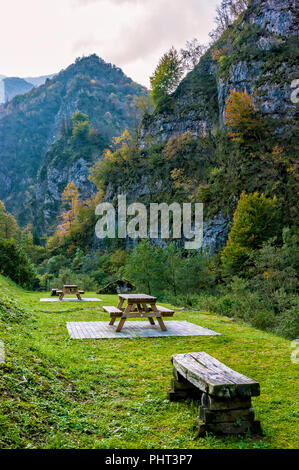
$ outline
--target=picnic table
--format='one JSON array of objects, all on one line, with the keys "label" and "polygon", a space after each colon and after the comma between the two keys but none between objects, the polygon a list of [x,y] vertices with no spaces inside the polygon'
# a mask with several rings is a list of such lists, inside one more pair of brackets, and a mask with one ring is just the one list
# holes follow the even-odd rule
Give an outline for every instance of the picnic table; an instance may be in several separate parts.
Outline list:
[{"label": "picnic table", "polygon": [[63,300],[64,296],[65,295],[74,294],[77,296],[78,300],[82,300],[81,295],[85,294],[83,290],[79,290],[77,285],[64,285],[62,290],[58,291],[56,291],[59,296],[59,300]]},{"label": "picnic table", "polygon": [[104,306],[103,310],[109,313],[111,318],[109,325],[113,325],[117,317],[121,317],[119,323],[116,329],[116,332],[120,332],[128,318],[138,318],[147,317],[151,325],[155,325],[154,317],[156,319],[162,331],[168,331],[162,319],[163,316],[173,316],[174,311],[158,305],[156,306],[157,298],[146,294],[119,294],[119,302],[117,307],[108,306]]}]

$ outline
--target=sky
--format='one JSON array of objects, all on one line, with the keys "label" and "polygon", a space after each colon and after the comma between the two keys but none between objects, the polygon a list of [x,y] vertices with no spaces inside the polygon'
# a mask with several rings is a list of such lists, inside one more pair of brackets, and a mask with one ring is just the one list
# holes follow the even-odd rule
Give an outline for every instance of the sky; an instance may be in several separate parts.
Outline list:
[{"label": "sky", "polygon": [[24,77],[31,77],[55,73],[73,63],[76,58],[96,53],[101,58],[122,68],[127,75],[137,82],[149,87],[149,80],[161,56],[173,46],[179,49],[185,46],[186,41],[196,38],[205,45],[209,42],[209,33],[214,27],[215,8],[221,0],[0,0],[0,15],[1,19],[0,36],[0,75]]}]

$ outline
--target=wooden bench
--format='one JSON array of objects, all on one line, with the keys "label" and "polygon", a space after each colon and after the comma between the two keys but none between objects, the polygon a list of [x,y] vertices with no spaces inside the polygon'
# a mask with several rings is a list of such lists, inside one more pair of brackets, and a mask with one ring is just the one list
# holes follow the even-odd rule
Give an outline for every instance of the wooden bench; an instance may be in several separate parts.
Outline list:
[{"label": "wooden bench", "polygon": [[[117,317],[121,317],[123,313],[124,312],[116,307],[110,306],[104,306],[102,307],[105,312],[109,313],[112,318],[114,318],[114,319],[113,323],[110,322],[112,325]],[[157,309],[161,314],[161,316],[165,316],[170,317],[174,315],[174,311],[161,306],[157,305]],[[82,292],[80,291],[79,291],[80,293]]]},{"label": "wooden bench", "polygon": [[156,305],[157,310],[160,312],[162,317],[170,317],[174,315],[174,311],[159,305]]},{"label": "wooden bench", "polygon": [[171,387],[168,394],[171,401],[187,398],[194,398],[201,401],[197,423],[199,436],[205,435],[206,431],[218,434],[243,434],[249,431],[254,434],[261,434],[260,422],[254,419],[254,412],[251,402],[251,396],[260,396],[260,388],[259,383],[229,368],[205,352],[197,352],[193,353],[179,354],[172,356],[173,371],[174,379],[172,379]]},{"label": "wooden bench", "polygon": [[111,319],[109,325],[113,325],[117,317],[121,317],[123,313],[122,310],[118,309],[117,307],[109,306],[104,306],[102,307],[104,311],[110,314]]}]

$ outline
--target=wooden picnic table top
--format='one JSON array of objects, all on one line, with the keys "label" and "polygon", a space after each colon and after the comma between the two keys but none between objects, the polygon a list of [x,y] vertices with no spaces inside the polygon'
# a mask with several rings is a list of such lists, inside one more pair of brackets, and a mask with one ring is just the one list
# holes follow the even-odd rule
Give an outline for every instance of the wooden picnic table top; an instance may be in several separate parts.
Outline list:
[{"label": "wooden picnic table top", "polygon": [[64,285],[63,288],[78,288],[78,286],[76,285]]},{"label": "wooden picnic table top", "polygon": [[144,294],[118,294],[119,298],[125,300],[132,302],[141,303],[145,303],[149,302],[149,303],[158,301],[156,297]]}]

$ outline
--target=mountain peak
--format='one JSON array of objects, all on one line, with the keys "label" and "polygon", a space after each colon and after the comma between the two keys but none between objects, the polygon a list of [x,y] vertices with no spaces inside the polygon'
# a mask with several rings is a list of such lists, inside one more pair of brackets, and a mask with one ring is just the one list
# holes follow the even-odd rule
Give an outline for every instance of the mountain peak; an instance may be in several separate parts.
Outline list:
[{"label": "mountain peak", "polygon": [[[147,91],[143,86],[139,85],[126,76],[121,69],[100,59],[95,53],[90,56],[79,58],[72,64],[48,80],[41,87],[33,88],[25,94],[16,96],[3,107],[0,114],[0,152],[2,163],[0,171],[0,200],[4,200],[8,208],[16,215],[23,213],[19,220],[25,222],[28,214],[24,218],[24,209],[20,207],[20,200],[27,202],[34,197],[38,171],[43,165],[44,158],[53,143],[59,140],[61,136],[60,131],[63,126],[68,127],[71,117],[75,112],[79,111],[87,115],[90,123],[90,127],[100,134],[103,144],[96,155],[88,156],[88,162],[85,158],[83,149],[82,158],[87,166],[93,163],[92,159],[99,158],[104,145],[109,147],[112,137],[120,135],[125,128],[132,129],[137,122],[136,111],[134,104],[135,97],[146,95]],[[74,162],[68,162],[67,153],[62,152],[63,170],[56,175],[54,162],[52,166],[58,184],[54,199],[59,196],[69,178],[69,169]]]}]

